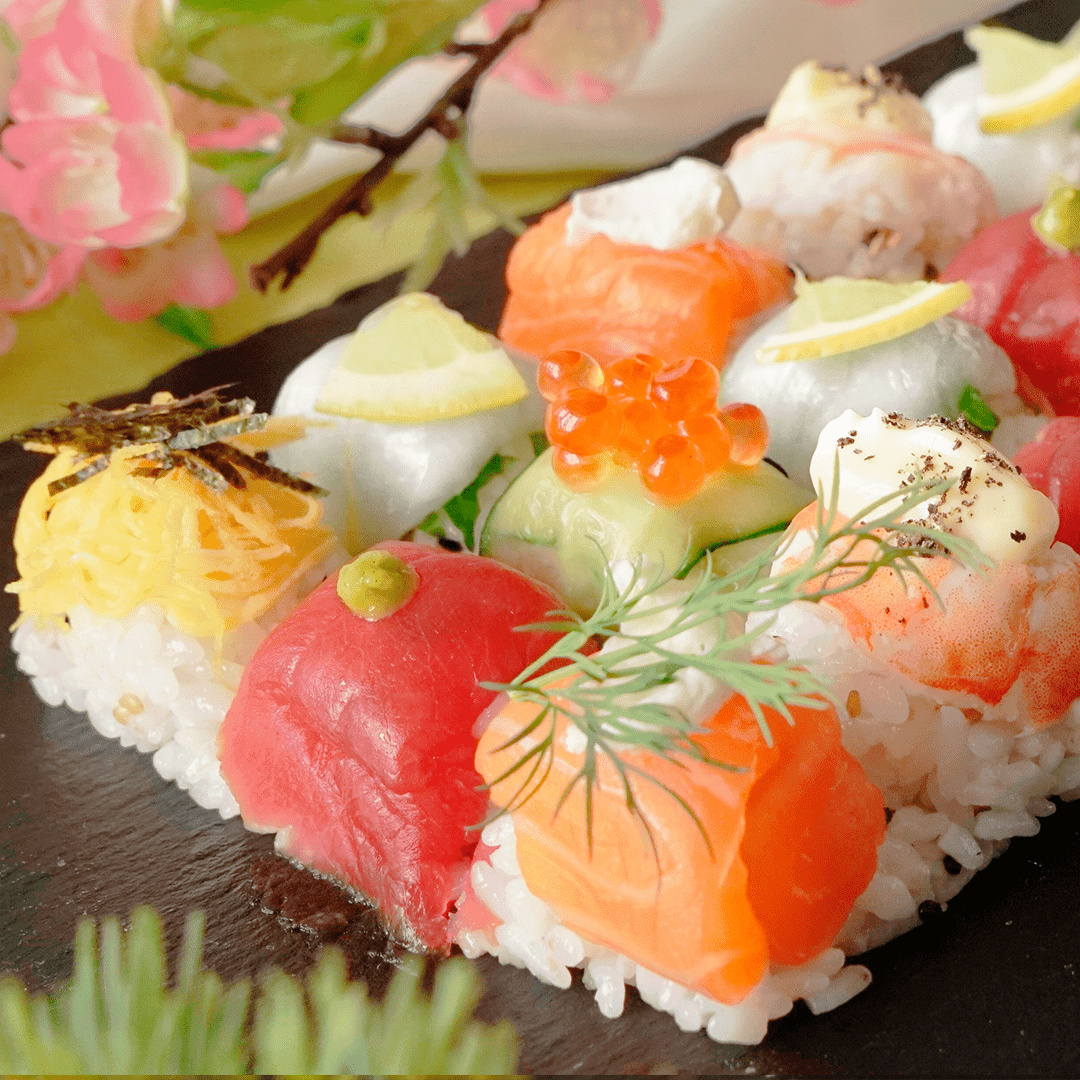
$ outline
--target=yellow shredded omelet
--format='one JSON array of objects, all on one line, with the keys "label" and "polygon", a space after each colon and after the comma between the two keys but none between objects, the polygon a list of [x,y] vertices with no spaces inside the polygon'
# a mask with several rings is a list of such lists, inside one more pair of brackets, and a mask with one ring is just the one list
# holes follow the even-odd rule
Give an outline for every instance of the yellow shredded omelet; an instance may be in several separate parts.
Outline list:
[{"label": "yellow shredded omelet", "polygon": [[247,476],[247,487],[216,492],[181,467],[158,478],[134,475],[149,447],[144,445],[115,451],[106,469],[54,496],[48,493],[49,483],[73,473],[80,465],[74,450],[63,448],[30,488],[21,506],[14,537],[19,580],[6,588],[19,595],[21,619],[58,620],[79,603],[99,614],[122,618],[144,602],[158,603],[177,627],[193,635],[220,639],[222,634],[265,613],[289,587],[329,554],[337,541],[321,521],[322,507],[316,498],[256,476]]}]

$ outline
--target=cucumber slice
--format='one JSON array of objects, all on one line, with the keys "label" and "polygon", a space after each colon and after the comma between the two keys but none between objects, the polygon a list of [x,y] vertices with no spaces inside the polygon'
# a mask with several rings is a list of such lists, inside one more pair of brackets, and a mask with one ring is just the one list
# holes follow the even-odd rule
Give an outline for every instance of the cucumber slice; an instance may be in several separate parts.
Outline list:
[{"label": "cucumber slice", "polygon": [[482,535],[480,551],[552,586],[575,611],[589,616],[599,601],[605,566],[620,560],[644,560],[649,570],[665,577],[680,576],[707,550],[784,528],[798,510],[812,501],[813,493],[789,480],[779,470],[764,462],[751,468],[731,468],[714,475],[697,495],[675,508],[652,502],[635,471],[615,467],[599,487],[582,493],[566,487],[552,469],[550,448],[519,476],[491,510]]}]

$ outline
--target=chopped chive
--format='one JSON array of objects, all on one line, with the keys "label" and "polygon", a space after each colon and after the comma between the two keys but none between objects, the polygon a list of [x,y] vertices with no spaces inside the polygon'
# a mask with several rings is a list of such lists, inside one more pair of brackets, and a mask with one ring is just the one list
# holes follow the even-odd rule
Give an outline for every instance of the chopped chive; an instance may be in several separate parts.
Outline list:
[{"label": "chopped chive", "polygon": [[1000,421],[999,417],[991,410],[975,387],[969,384],[962,391],[959,399],[958,410],[959,414],[965,417],[974,427],[988,434],[992,432],[998,425]]}]

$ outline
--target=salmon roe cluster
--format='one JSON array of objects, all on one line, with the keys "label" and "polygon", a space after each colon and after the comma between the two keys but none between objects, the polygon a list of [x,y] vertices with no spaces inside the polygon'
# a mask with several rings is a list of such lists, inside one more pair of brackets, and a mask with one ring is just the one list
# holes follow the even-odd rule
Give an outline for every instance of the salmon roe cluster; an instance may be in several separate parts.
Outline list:
[{"label": "salmon roe cluster", "polygon": [[644,352],[600,361],[578,350],[562,350],[541,360],[537,386],[548,403],[545,426],[547,438],[554,448],[553,466],[560,479],[570,487],[583,490],[601,482],[611,464],[636,469],[646,489],[659,501],[676,506],[696,494],[711,475],[731,466],[754,466],[764,457],[768,436],[764,414],[754,405],[738,403],[718,407],[719,373],[714,365],[698,357],[666,364]]}]

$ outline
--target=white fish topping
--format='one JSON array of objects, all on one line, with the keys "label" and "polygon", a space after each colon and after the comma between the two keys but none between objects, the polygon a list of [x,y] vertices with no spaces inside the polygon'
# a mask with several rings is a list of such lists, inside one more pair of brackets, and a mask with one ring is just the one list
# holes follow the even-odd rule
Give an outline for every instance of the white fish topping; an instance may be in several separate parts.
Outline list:
[{"label": "white fish topping", "polygon": [[930,141],[933,131],[933,123],[927,110],[916,96],[885,76],[876,67],[868,66],[860,76],[843,68],[826,66],[814,61],[806,61],[794,69],[771,108],[765,126],[770,127],[824,120],[857,125],[884,132],[911,135]]},{"label": "white fish topping", "polygon": [[659,250],[673,250],[718,237],[738,212],[739,204],[734,188],[721,167],[699,159],[682,157],[667,167],[650,171],[634,178],[578,192],[571,198],[571,212],[566,224],[566,238],[569,244],[582,244],[590,235],[602,234],[617,242],[647,246]]},{"label": "white fish topping", "polygon": [[938,417],[914,421],[875,408],[868,418],[848,410],[823,428],[809,469],[814,486],[827,501],[833,488],[834,469],[839,465],[839,512],[847,516],[917,479],[952,479],[956,482],[944,494],[915,507],[905,520],[924,523],[975,543],[987,557],[997,562],[1026,562],[1043,555],[1054,541],[1059,518],[1052,501],[1035,489],[988,442],[969,433],[961,424]]}]

